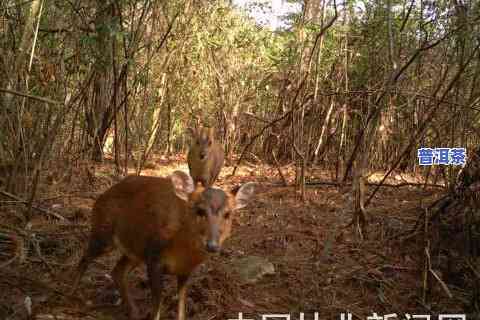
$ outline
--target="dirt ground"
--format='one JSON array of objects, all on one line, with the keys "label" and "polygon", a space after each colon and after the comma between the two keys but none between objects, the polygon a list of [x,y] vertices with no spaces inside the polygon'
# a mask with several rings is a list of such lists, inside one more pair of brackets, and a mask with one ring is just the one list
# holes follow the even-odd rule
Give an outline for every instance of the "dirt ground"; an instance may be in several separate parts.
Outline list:
[{"label": "dirt ground", "polygon": [[[233,178],[228,177],[233,167],[224,167],[218,185],[227,189],[250,180],[260,182],[258,193],[252,204],[237,213],[231,237],[225,243],[223,253],[214,256],[196,271],[190,282],[188,294],[187,317],[194,320],[236,319],[241,311],[245,319],[262,319],[262,314],[289,314],[291,319],[298,319],[301,311],[306,319],[314,319],[314,313],[318,311],[318,319],[341,319],[341,314],[351,314],[351,319],[366,319],[376,313],[380,316],[397,313],[392,319],[407,319],[406,314],[430,314],[434,320],[439,313],[464,313],[466,295],[463,288],[447,285],[453,297],[449,298],[440,281],[434,281],[424,303],[422,275],[424,268],[423,239],[410,233],[424,207],[439,196],[441,189],[426,189],[420,186],[382,187],[367,210],[371,218],[368,230],[368,239],[361,241],[355,238],[352,228],[345,228],[351,218],[347,197],[331,185],[318,184],[307,186],[307,199],[303,203],[293,187],[281,187],[277,169],[264,166],[242,166]],[[116,253],[102,257],[90,266],[82,280],[76,296],[70,297],[66,294],[71,286],[71,271],[79,260],[86,243],[89,227],[88,221],[89,211],[96,197],[114,183],[112,162],[107,162],[93,170],[90,164],[80,165],[78,171],[67,175],[59,168],[47,176],[39,196],[41,205],[66,217],[71,223],[62,222],[36,211],[30,225],[21,230],[20,207],[11,201],[1,199],[0,216],[0,266],[17,252],[18,258],[0,269],[0,319],[27,319],[27,309],[31,303],[32,319],[129,319],[119,305],[119,298],[109,274],[118,256]],[[261,256],[274,264],[275,273],[262,278],[255,283],[243,283],[232,267],[232,261],[243,256]],[[136,301],[146,315],[150,309],[150,294],[145,281],[145,270],[139,267],[129,278]],[[180,158],[173,161],[156,159],[142,175],[165,175],[177,168],[186,171],[185,160]],[[176,319],[176,280],[172,277],[165,282],[164,306],[166,319]],[[320,171],[315,173],[316,179],[326,181],[330,175]],[[295,174],[286,166],[283,171],[290,180]],[[17,234],[16,241],[8,241],[8,235]],[[436,271],[441,279],[443,273]]]}]

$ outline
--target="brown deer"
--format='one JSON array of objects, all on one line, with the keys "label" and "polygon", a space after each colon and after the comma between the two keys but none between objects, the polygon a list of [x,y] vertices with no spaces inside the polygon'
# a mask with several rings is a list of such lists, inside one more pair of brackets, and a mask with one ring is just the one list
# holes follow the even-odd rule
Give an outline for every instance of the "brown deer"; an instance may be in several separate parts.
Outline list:
[{"label": "brown deer", "polygon": [[92,213],[92,228],[88,246],[74,274],[73,294],[89,264],[96,258],[116,247],[124,253],[113,270],[112,274],[131,319],[138,319],[140,314],[129,294],[127,283],[127,274],[142,263],[146,264],[148,277],[153,299],[153,315],[155,320],[160,319],[160,296],[162,289],[160,279],[166,274],[176,275],[178,282],[178,320],[184,320],[186,313],[187,280],[196,267],[208,257],[208,253],[218,252],[223,242],[230,236],[233,211],[245,207],[254,195],[255,183],[250,182],[231,192],[226,192],[217,188],[205,188],[199,184],[195,185],[191,177],[184,172],[176,171],[168,177],[129,176],[113,186],[99,197],[94,205]]},{"label": "brown deer", "polygon": [[189,151],[187,156],[187,160],[190,173],[195,183],[200,182],[205,187],[211,187],[217,179],[224,163],[224,151],[222,145],[215,140],[213,128],[198,127],[194,129],[188,127],[192,140]]}]

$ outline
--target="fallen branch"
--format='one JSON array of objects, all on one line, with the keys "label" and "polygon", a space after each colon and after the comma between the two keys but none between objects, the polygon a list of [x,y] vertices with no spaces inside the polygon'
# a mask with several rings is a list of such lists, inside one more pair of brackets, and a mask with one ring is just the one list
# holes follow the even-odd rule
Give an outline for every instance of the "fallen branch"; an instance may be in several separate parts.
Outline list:
[{"label": "fallen branch", "polygon": [[[43,213],[50,215],[62,221],[67,222],[69,221],[64,217],[58,213],[52,210],[48,210],[34,205],[32,205],[32,208]],[[3,190],[0,190],[0,194],[1,194],[7,197],[15,200],[25,205],[29,202],[23,199],[22,199],[15,195]]]}]

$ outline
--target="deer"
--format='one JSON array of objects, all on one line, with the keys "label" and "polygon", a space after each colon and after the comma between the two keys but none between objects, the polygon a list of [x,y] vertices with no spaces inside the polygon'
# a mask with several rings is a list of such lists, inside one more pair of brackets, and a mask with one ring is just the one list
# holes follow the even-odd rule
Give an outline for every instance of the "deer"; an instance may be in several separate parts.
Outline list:
[{"label": "deer", "polygon": [[112,278],[117,286],[130,319],[141,319],[140,311],[129,294],[127,279],[128,274],[142,263],[146,265],[148,281],[153,300],[152,319],[159,320],[161,315],[161,279],[166,275],[177,276],[178,298],[177,320],[185,320],[186,314],[187,283],[193,271],[211,255],[220,251],[223,243],[231,234],[233,212],[244,207],[252,200],[256,187],[254,182],[248,182],[230,191],[212,187],[205,188],[199,183],[195,184],[191,176],[181,171],[174,171],[170,176],[164,177],[138,176],[128,176],[100,195],[93,206],[91,220],[92,225],[88,245],[73,275],[72,296],[76,291],[82,276],[91,262],[100,256],[116,248],[123,254],[112,271]]},{"label": "deer", "polygon": [[209,187],[213,185],[217,179],[223,166],[225,157],[223,147],[219,142],[215,140],[213,128],[199,127],[188,128],[188,131],[192,139],[187,156],[187,161],[190,173],[195,183],[200,182],[205,187]]}]

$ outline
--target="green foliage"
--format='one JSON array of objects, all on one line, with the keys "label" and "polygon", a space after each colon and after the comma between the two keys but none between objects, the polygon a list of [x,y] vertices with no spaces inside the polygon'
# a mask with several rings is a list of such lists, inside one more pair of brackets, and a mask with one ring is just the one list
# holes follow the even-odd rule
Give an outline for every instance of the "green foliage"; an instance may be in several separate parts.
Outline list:
[{"label": "green foliage", "polygon": [[[301,71],[322,28],[321,13],[314,18],[305,17],[304,12],[292,13],[283,18],[288,26],[282,29],[269,30],[227,1],[219,1],[204,3],[180,0],[165,2],[122,0],[115,2],[122,15],[106,14],[104,18],[99,12],[112,2],[73,3],[64,1],[46,2],[41,22],[33,69],[38,75],[31,78],[30,89],[39,95],[58,96],[91,85],[95,72],[105,72],[107,78],[112,76],[113,60],[118,71],[128,65],[124,92],[128,92],[128,102],[131,131],[139,137],[146,136],[154,123],[153,116],[159,108],[162,112],[162,125],[165,130],[167,105],[171,110],[172,125],[178,135],[183,132],[182,128],[196,117],[216,125],[223,119],[223,115],[254,111],[267,119],[279,112],[279,98],[285,89],[279,84],[286,76],[291,83],[296,83],[303,75]],[[414,2],[410,11],[411,1],[389,0],[349,0],[345,2],[337,2],[339,18],[317,44],[309,68],[304,93],[307,97],[317,87],[319,92],[381,88],[392,70],[391,49],[396,66],[401,66],[420,45],[440,39],[459,27],[461,20],[456,15],[457,8],[448,1]],[[445,53],[453,56],[472,47],[474,42],[468,41],[479,27],[472,24],[470,28],[457,33],[436,50],[426,53],[421,68],[408,70],[401,80],[406,87],[420,90],[431,87]],[[1,43],[14,53],[21,35],[21,26],[27,15],[27,9],[8,9],[12,30],[0,35]],[[260,0],[251,4],[250,10],[271,10],[270,1]],[[326,2],[323,25],[333,17],[332,2]],[[59,68],[50,78],[42,79],[42,71],[52,66]],[[91,103],[91,89],[86,88],[81,100],[84,105]],[[161,47],[160,43],[171,25],[171,31]],[[476,14],[472,7],[466,18],[472,17]],[[288,0],[304,6],[305,2]],[[462,50],[448,51],[456,46]],[[78,128],[85,125],[80,120]],[[5,75],[12,71],[2,70]]]}]

